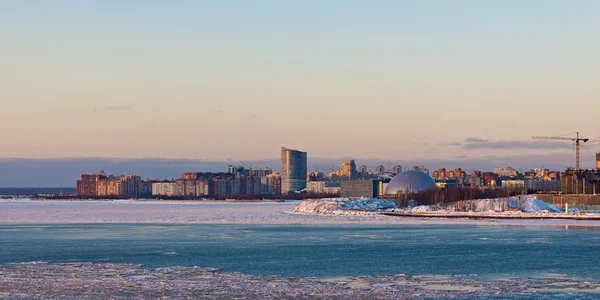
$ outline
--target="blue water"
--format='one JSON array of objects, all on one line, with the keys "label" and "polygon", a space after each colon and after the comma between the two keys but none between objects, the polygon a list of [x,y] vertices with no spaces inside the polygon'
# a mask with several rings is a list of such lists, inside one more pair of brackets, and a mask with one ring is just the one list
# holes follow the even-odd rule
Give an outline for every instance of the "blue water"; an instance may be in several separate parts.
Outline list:
[{"label": "blue water", "polygon": [[73,225],[0,225],[0,263],[39,261],[56,262],[101,262],[138,263],[149,267],[186,266],[219,267],[224,270],[260,275],[309,276],[326,277],[395,274],[444,274],[465,275],[476,274],[482,278],[511,275],[522,276],[535,276],[549,273],[570,274],[600,279],[600,265],[596,262],[600,254],[600,230],[594,229],[469,226],[431,225],[358,226],[342,225],[313,226],[295,225],[195,225],[77,224]]}]

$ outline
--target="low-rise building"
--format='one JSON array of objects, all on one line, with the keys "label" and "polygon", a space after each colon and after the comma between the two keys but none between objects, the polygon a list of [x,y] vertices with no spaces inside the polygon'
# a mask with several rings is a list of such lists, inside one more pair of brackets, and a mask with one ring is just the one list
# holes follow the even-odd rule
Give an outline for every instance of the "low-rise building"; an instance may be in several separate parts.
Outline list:
[{"label": "low-rise building", "polygon": [[341,197],[353,198],[366,197],[372,198],[377,197],[381,194],[380,193],[382,182],[377,180],[351,180],[347,181],[341,181]]}]

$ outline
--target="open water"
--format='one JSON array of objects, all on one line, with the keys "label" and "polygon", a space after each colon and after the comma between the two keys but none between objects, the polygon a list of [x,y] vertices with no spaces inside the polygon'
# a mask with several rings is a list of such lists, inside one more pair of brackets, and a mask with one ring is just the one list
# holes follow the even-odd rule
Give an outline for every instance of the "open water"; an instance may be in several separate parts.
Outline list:
[{"label": "open water", "polygon": [[[52,263],[73,262],[105,262],[142,264],[151,268],[177,266],[217,267],[227,272],[239,272],[257,275],[279,275],[287,277],[331,277],[400,274],[432,274],[476,276],[483,281],[511,277],[567,276],[586,277],[596,281],[600,280],[600,232],[599,228],[547,227],[420,225],[395,225],[391,226],[365,225],[185,225],[115,224],[12,225],[0,225],[0,264],[39,261]],[[569,294],[552,294],[532,295],[530,299],[596,299],[597,295]],[[505,295],[501,297],[480,297],[474,299],[522,299],[525,295]]]},{"label": "open water", "polygon": [[53,262],[100,262],[139,263],[149,267],[188,266],[216,267],[229,271],[260,275],[305,276],[329,277],[392,274],[423,274],[476,275],[486,278],[509,275],[530,276],[549,274],[570,274],[600,279],[600,265],[596,262],[600,254],[600,230],[591,228],[561,228],[427,225],[361,226],[339,225],[316,226],[290,225],[195,225],[77,224],[73,225],[0,225],[0,263],[40,261]]}]

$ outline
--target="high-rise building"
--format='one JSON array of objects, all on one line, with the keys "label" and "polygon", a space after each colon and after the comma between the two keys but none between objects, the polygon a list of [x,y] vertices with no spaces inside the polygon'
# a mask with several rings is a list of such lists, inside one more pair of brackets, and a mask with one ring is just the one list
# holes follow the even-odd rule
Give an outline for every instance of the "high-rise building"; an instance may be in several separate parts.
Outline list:
[{"label": "high-rise building", "polygon": [[518,175],[518,172],[514,169],[510,167],[496,167],[493,172],[494,173],[498,175],[498,177],[514,177]]},{"label": "high-rise building", "polygon": [[133,198],[140,198],[141,194],[142,181],[140,176],[132,175],[128,175],[120,178],[120,192],[121,196]]},{"label": "high-rise building", "polygon": [[423,165],[417,165],[419,166],[414,166],[413,165],[412,170],[415,170],[423,172],[427,174],[429,174],[429,169],[427,168]]},{"label": "high-rise building", "polygon": [[341,166],[339,174],[341,176],[350,179],[354,179],[356,176],[357,172],[356,168],[356,164],[354,160],[346,160]]},{"label": "high-rise building", "polygon": [[394,165],[393,172],[393,173],[397,174],[402,173],[403,169],[402,166],[398,165],[396,165],[395,167]]},{"label": "high-rise building", "polygon": [[227,172],[234,175],[235,178],[240,178],[249,176],[249,169],[243,166],[237,166],[229,165],[227,168]]},{"label": "high-rise building", "polygon": [[380,174],[384,174],[385,172],[385,167],[382,165],[378,165],[380,166],[376,167],[375,173]]},{"label": "high-rise building", "polygon": [[269,168],[249,168],[248,171],[248,176],[253,176],[259,178],[265,177],[271,174],[275,173],[273,169]]},{"label": "high-rise building", "polygon": [[368,167],[363,165],[363,167],[362,165],[359,169],[359,173],[363,174],[367,174],[368,172]]},{"label": "high-rise building", "polygon": [[85,174],[81,175],[81,180],[78,180],[76,184],[76,190],[77,196],[98,196],[97,187],[99,181],[106,179],[106,174],[102,171],[97,174]]},{"label": "high-rise building", "polygon": [[596,169],[600,170],[600,153],[599,151],[596,155]]},{"label": "high-rise building", "polygon": [[282,193],[285,194],[292,192],[300,191],[306,188],[307,160],[307,153],[292,149],[282,147],[281,152],[281,183]]}]

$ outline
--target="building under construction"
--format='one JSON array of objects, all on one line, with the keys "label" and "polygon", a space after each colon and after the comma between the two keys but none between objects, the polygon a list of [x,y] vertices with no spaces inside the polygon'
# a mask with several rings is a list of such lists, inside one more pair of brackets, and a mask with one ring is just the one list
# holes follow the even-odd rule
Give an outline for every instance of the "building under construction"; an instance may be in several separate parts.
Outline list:
[{"label": "building under construction", "polygon": [[538,199],[555,204],[563,209],[567,204],[571,207],[586,210],[596,210],[600,209],[600,153],[596,153],[596,170],[587,170],[567,169],[561,176],[561,194],[539,194]]},{"label": "building under construction", "polygon": [[561,192],[564,194],[600,194],[600,170],[582,170],[578,171],[574,169],[567,169],[561,176]]}]

